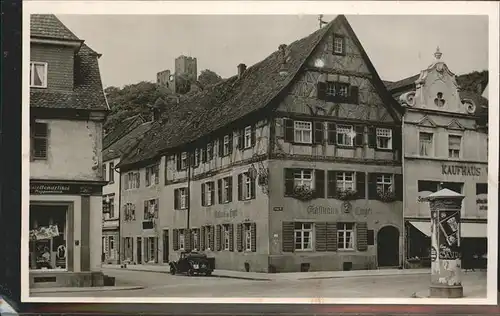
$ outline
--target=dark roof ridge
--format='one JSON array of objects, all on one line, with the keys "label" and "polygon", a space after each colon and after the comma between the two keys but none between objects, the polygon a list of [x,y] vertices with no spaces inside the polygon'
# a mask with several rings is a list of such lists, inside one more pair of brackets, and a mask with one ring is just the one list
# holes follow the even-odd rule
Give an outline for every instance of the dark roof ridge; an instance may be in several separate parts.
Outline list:
[{"label": "dark roof ridge", "polygon": [[70,41],[83,41],[78,37],[54,14],[31,14],[30,20],[31,22],[31,32],[30,36],[37,38],[47,38]]}]

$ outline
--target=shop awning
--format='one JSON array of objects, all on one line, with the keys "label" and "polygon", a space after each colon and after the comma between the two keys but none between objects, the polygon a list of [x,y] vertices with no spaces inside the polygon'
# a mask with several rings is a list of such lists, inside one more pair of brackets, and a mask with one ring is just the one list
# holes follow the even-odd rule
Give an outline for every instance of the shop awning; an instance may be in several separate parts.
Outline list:
[{"label": "shop awning", "polygon": [[461,223],[461,237],[464,238],[486,238],[487,236],[487,223]]},{"label": "shop awning", "polygon": [[431,234],[431,228],[430,221],[425,221],[421,222],[417,221],[410,221],[410,224],[413,226],[425,235],[429,237]]}]

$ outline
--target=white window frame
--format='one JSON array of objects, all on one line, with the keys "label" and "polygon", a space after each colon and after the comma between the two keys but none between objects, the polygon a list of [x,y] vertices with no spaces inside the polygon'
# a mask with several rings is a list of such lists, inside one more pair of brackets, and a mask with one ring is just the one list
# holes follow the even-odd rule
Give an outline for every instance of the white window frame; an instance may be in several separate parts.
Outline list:
[{"label": "white window frame", "polygon": [[211,247],[211,241],[212,237],[211,233],[213,228],[210,226],[205,226],[205,241],[204,239],[205,245],[205,249],[208,250],[213,250],[209,247]]},{"label": "white window frame", "polygon": [[252,131],[252,127],[250,126],[246,126],[244,132],[244,148],[250,148],[252,145],[252,141],[251,137]]},{"label": "white window frame", "polygon": [[200,250],[199,239],[199,234],[197,229],[193,229],[191,232],[191,237],[193,241],[193,249],[194,251],[198,251]]},{"label": "white window frame", "polygon": [[[344,44],[344,40],[342,37],[334,35],[334,40],[333,38],[334,44],[333,42],[334,53],[337,54],[344,54],[344,48],[345,50]],[[340,52],[339,50],[340,47]],[[340,41],[337,41],[338,40]]]},{"label": "white window frame", "polygon": [[[31,62],[30,63],[30,87],[37,88],[47,88],[48,74],[48,63],[46,62],[39,62],[33,61]],[[34,76],[35,72],[34,69],[36,65],[40,65],[44,67],[43,73],[44,79],[41,86],[34,85]]]},{"label": "white window frame", "polygon": [[[336,132],[337,136],[336,143],[337,145],[350,147],[354,146],[354,142],[355,134],[354,127],[351,125],[337,125],[337,129]],[[339,141],[339,135],[343,135],[343,142]]]},{"label": "white window frame", "polygon": [[115,174],[113,173],[115,173],[114,162],[110,162],[109,164],[109,168],[108,173],[109,171],[109,176],[108,180],[110,184],[114,183],[114,178]]},{"label": "white window frame", "polygon": [[252,234],[251,225],[247,223],[245,223],[244,226],[243,243],[243,247],[244,251],[251,251],[252,249]]},{"label": "white window frame", "polygon": [[114,250],[114,236],[110,235],[109,237],[108,235],[109,246],[109,250],[111,250],[109,251]]},{"label": "white window frame", "polygon": [[185,250],[185,233],[183,229],[182,229],[180,230],[179,231],[179,241],[178,239],[179,245],[179,250]]},{"label": "white window frame", "polygon": [[[295,172],[294,173],[294,187],[307,185],[310,189],[314,189],[314,171],[311,169],[302,169]],[[308,178],[307,174],[310,174],[310,177]]]},{"label": "white window frame", "polygon": [[127,190],[128,190],[138,189],[137,177],[141,175],[140,174],[139,171],[131,171],[126,174],[127,180],[128,187]]},{"label": "white window frame", "polygon": [[228,224],[224,224],[223,227],[223,250],[230,250],[230,233],[229,226]]},{"label": "white window frame", "polygon": [[187,152],[182,152],[181,155],[181,170],[187,169],[187,164],[188,160],[187,156]]},{"label": "white window frame", "polygon": [[[392,141],[393,137],[392,133],[392,129],[388,128],[376,128],[376,144],[378,149],[392,149]],[[381,141],[387,139],[387,147],[381,146],[380,140]]]},{"label": "white window frame", "polygon": [[205,193],[205,202],[206,206],[210,206],[214,205],[214,201],[212,201],[212,194],[211,194],[215,189],[215,182],[211,181],[205,183],[206,192]]},{"label": "white window frame", "polygon": [[214,157],[214,153],[213,148],[215,146],[211,144],[213,143],[208,143],[206,149],[206,160],[207,162],[211,161]]},{"label": "white window frame", "polygon": [[187,188],[179,188],[178,193],[179,191],[179,206],[181,210],[186,209],[187,207]]},{"label": "white window frame", "polygon": [[229,202],[229,194],[230,196],[229,187],[229,177],[226,177],[222,179],[223,187],[222,194],[224,204]]},{"label": "white window frame", "polygon": [[[355,172],[343,171],[345,172],[337,172],[336,175],[336,185],[337,189],[347,190],[348,189],[352,190],[356,190],[356,185]],[[347,180],[349,176],[351,176],[351,180]]]},{"label": "white window frame", "polygon": [[229,135],[225,135],[223,141],[223,155],[225,156],[229,154],[229,148],[230,150],[229,145]]},{"label": "white window frame", "polygon": [[[377,191],[382,191],[382,193],[390,192],[394,192],[394,175],[390,174],[378,174],[376,183],[377,187]],[[386,186],[388,186],[387,190]]]},{"label": "white window frame", "polygon": [[[337,232],[337,246],[338,250],[354,250],[355,244],[355,236],[354,232],[355,228],[355,224],[353,223],[349,223],[341,222],[337,224],[341,227],[338,227]],[[347,241],[347,237],[349,234],[350,245],[348,245]],[[348,228],[349,225],[351,225],[351,228]],[[342,238],[342,242],[340,241]]]},{"label": "white window frame", "polygon": [[[457,159],[461,158],[462,156],[462,147],[463,139],[462,135],[454,134],[449,134],[448,137],[448,158]],[[460,140],[460,144],[458,149],[454,149],[450,148],[450,138],[454,138],[453,137],[459,138]],[[451,155],[452,151],[454,152],[458,151],[458,156],[455,156]]]},{"label": "white window frame", "polygon": [[[310,222],[302,222],[300,223],[295,223],[295,225],[299,224],[302,226],[299,229],[294,227],[294,247],[295,251],[312,251],[314,248],[314,223]],[[310,241],[308,245],[304,242],[304,238],[307,234]],[[297,237],[300,236],[300,246],[298,249],[297,244]],[[310,226],[307,229],[306,226]]]},{"label": "white window frame", "polygon": [[244,180],[243,187],[243,198],[244,200],[248,200],[251,199],[252,180],[248,173],[246,171],[243,175]]},{"label": "white window frame", "polygon": [[[434,133],[425,131],[419,131],[418,138],[418,144],[419,156],[426,157],[433,157],[434,155]],[[430,152],[426,153],[428,154],[423,154],[421,150],[422,146],[422,134],[425,134],[430,135],[430,143],[429,148],[428,148]]]},{"label": "white window frame", "polygon": [[294,142],[298,143],[311,144],[312,142],[312,135],[313,129],[312,122],[306,121],[294,121]]},{"label": "white window frame", "polygon": [[196,166],[199,165],[200,161],[200,152],[198,148],[196,148],[195,151],[195,164]]}]

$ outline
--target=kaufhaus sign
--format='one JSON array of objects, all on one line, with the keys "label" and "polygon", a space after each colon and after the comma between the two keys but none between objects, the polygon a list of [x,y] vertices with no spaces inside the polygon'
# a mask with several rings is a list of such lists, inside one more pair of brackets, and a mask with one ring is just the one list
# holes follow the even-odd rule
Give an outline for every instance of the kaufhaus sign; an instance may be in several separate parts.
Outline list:
[{"label": "kaufhaus sign", "polygon": [[482,172],[482,168],[477,166],[471,165],[448,164],[447,164],[442,164],[441,166],[441,170],[443,175],[470,176],[481,176]]}]

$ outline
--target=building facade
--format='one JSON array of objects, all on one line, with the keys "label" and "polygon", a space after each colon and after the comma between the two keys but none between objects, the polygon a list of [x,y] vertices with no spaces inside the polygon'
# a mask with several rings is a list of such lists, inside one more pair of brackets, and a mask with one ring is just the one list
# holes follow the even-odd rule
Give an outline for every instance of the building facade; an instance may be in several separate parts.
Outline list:
[{"label": "building facade", "polygon": [[[182,251],[202,251],[216,258],[216,269],[269,272],[369,269],[401,266],[403,257],[403,235],[401,115],[399,105],[387,91],[345,17],[339,16],[322,29],[288,46],[283,45],[266,59],[249,68],[238,66],[238,75],[202,92],[178,108],[185,113],[170,112],[168,122],[152,128],[148,136],[126,155],[119,166],[123,184],[122,194],[124,254],[133,263],[164,264],[177,258]],[[191,126],[179,132],[179,124]]]},{"label": "building facade", "polygon": [[401,95],[400,99],[406,110],[403,121],[404,165],[404,213],[406,224],[406,258],[410,263],[430,264],[429,238],[430,234],[430,213],[429,204],[421,199],[432,193],[446,188],[465,196],[461,212],[462,222],[460,228],[464,267],[473,256],[481,257],[487,253],[487,227],[488,157],[487,153],[488,131],[480,114],[487,104],[487,100],[480,96],[481,91],[462,91],[458,85],[455,76],[441,59],[442,54],[438,50],[435,54],[435,61],[427,69],[423,70],[413,86]]},{"label": "building facade", "polygon": [[98,62],[99,55],[91,49],[70,31],[53,15],[31,15],[30,66],[30,208],[29,212],[30,232],[29,278],[31,287],[64,286],[102,286],[103,277],[100,271],[101,225],[101,200],[103,181],[101,152],[102,146],[102,128],[108,109],[100,78]]}]

